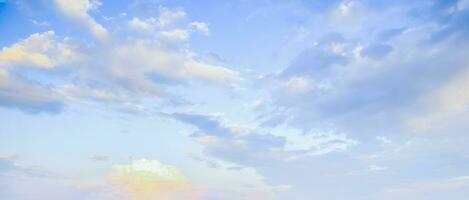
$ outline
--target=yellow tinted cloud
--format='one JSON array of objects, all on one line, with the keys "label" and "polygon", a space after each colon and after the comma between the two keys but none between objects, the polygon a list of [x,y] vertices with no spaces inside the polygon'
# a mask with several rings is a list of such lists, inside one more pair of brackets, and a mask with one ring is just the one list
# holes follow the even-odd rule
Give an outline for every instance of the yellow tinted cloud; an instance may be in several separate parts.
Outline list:
[{"label": "yellow tinted cloud", "polygon": [[58,65],[71,62],[76,61],[79,57],[72,47],[64,41],[55,40],[55,33],[52,31],[48,31],[43,33],[36,33],[31,35],[27,38],[14,44],[9,47],[3,47],[0,52],[0,65],[12,66],[21,65],[32,67],[47,68],[52,68]]},{"label": "yellow tinted cloud", "polygon": [[138,159],[140,160],[134,160],[131,164],[125,165],[116,165],[113,167],[113,171],[111,175],[111,180],[115,183],[131,196],[132,199],[137,200],[150,200],[154,199],[163,200],[179,200],[192,195],[190,191],[188,181],[179,171],[176,167],[164,164],[156,160]]}]

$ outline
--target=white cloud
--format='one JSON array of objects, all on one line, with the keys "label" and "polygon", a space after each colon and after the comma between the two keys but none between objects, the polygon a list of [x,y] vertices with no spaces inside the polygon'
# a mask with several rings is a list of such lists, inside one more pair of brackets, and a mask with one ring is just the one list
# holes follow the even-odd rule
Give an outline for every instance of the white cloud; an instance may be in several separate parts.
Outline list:
[{"label": "white cloud", "polygon": [[[217,168],[195,165],[191,168],[186,167],[186,173],[182,172],[182,168],[163,163],[157,160],[141,159],[137,159],[128,164],[118,164],[114,165],[106,183],[100,184],[100,190],[105,190],[114,194],[128,194],[130,199],[135,200],[146,200],[150,199],[167,200],[208,199],[245,200],[255,199],[264,200],[271,200],[276,192],[286,190],[290,187],[283,185],[277,186],[270,186],[265,183],[263,177],[253,168],[245,168],[238,170],[229,170],[222,168]],[[223,166],[228,166],[233,164],[220,161]]]},{"label": "white cloud", "polygon": [[184,71],[190,76],[192,76],[198,78],[202,80],[206,80],[212,82],[222,84],[233,81],[239,79],[238,73],[232,70],[219,66],[211,65],[206,63],[198,62],[192,59],[185,62],[185,69]]},{"label": "white cloud", "polygon": [[62,95],[62,96],[71,100],[87,99],[88,98],[93,100],[106,101],[113,102],[120,101],[127,98],[124,93],[122,94],[115,92],[109,90],[96,88],[86,87],[82,87],[75,85],[69,84],[65,84],[67,85],[62,85],[56,88],[55,90]]},{"label": "white cloud", "polygon": [[[103,49],[98,55],[102,63],[99,70],[105,70],[105,80],[109,79],[128,91],[136,94],[145,95],[159,95],[162,93],[160,85],[176,84],[192,80],[198,80],[210,83],[217,83],[225,84],[234,81],[238,79],[238,75],[235,71],[219,66],[210,65],[205,63],[194,60],[193,55],[185,50],[164,48],[150,41],[140,40],[136,41],[122,43],[109,49]],[[95,68],[86,68],[91,71],[88,73],[96,74]],[[132,65],[132,68],[127,67]]]},{"label": "white cloud", "polygon": [[33,113],[42,112],[48,112],[55,113],[59,112],[63,109],[64,105],[62,96],[58,93],[54,91],[54,86],[45,86],[39,82],[22,77],[9,72],[19,67],[30,68],[32,67],[46,69],[56,68],[62,65],[66,65],[80,62],[83,56],[65,39],[61,41],[57,39],[53,31],[50,31],[42,33],[36,33],[31,35],[27,38],[16,43],[8,47],[3,47],[0,53],[0,67],[4,67],[0,71],[0,105],[8,107],[18,108],[24,111]]},{"label": "white cloud", "polygon": [[167,39],[177,41],[183,41],[188,39],[189,37],[189,32],[188,34],[187,30],[181,29],[172,29],[174,30],[165,31],[161,31],[160,34]]},{"label": "white cloud", "polygon": [[53,31],[49,31],[42,33],[36,33],[31,35],[27,38],[14,44],[9,47],[4,47],[0,53],[0,65],[8,67],[21,66],[45,68],[52,68],[62,64],[77,61],[79,57],[78,53],[69,45],[64,41],[58,41],[55,39],[55,35]]},{"label": "white cloud", "polygon": [[50,26],[50,23],[49,23],[45,21],[43,21],[31,20],[32,23],[37,26],[43,26],[45,27],[48,26],[46,27]]},{"label": "white cloud", "polygon": [[58,10],[65,16],[77,21],[79,23],[88,28],[94,36],[100,39],[105,39],[108,35],[108,31],[92,17],[89,14],[90,11],[95,10],[102,4],[99,1],[95,0],[54,0]]},{"label": "white cloud", "polygon": [[[199,61],[194,58],[195,53],[190,52],[183,44],[170,44],[170,46],[164,46],[168,39],[166,38],[146,39],[143,35],[142,38],[121,41],[117,42],[117,38],[108,38],[109,45],[98,46],[81,54],[83,58],[73,69],[77,71],[82,84],[77,85],[68,83],[55,87],[57,91],[68,99],[73,100],[85,99],[130,104],[134,105],[141,98],[150,98],[160,100],[173,95],[166,90],[166,86],[183,85],[193,81],[199,81],[213,85],[229,86],[233,82],[239,80],[239,74],[235,71],[229,69],[225,67],[214,65]],[[175,36],[177,40],[183,39],[188,36],[184,29],[182,36]],[[98,87],[88,85],[92,83],[100,83]]]},{"label": "white cloud", "polygon": [[170,9],[164,7],[160,7],[160,14],[158,18],[158,22],[159,26],[164,27],[170,26],[179,21],[186,18],[186,13],[182,10],[177,10],[179,9],[174,10],[170,10]]},{"label": "white cloud", "polygon": [[[208,36],[209,32],[208,26],[206,23],[197,21],[187,24],[187,26],[182,26],[182,24],[173,24],[169,26],[170,21],[177,19],[168,20],[170,19],[163,20],[165,25],[161,25],[160,19],[156,19],[152,17],[148,18],[142,18],[134,17],[128,21],[128,26],[132,29],[148,33],[161,35],[165,40],[174,41],[184,41],[190,38],[191,33],[195,31],[203,34]],[[163,11],[162,16],[163,14],[170,11]]]},{"label": "white cloud", "polygon": [[141,19],[137,17],[133,17],[128,23],[129,26],[134,29],[143,31],[147,32],[151,32],[154,31],[155,27],[156,19],[154,18]]},{"label": "white cloud", "polygon": [[189,23],[189,28],[200,32],[205,35],[208,35],[209,33],[209,29],[207,24],[203,22],[194,21],[194,22]]},{"label": "white cloud", "polygon": [[282,136],[286,138],[285,151],[300,151],[304,153],[299,153],[288,158],[289,159],[297,159],[306,156],[317,156],[324,155],[329,153],[346,151],[353,146],[357,145],[358,141],[350,138],[345,134],[330,130],[329,131],[319,130],[312,131],[308,133],[303,133],[295,129],[285,127],[281,127],[278,129],[274,130],[274,135]]},{"label": "white cloud", "polygon": [[114,166],[110,178],[112,182],[117,184],[123,190],[130,194],[132,199],[137,200],[157,199],[164,200],[171,200],[187,198],[193,198],[190,190],[187,178],[174,166],[164,164],[156,160],[138,159],[140,160],[133,160],[131,164],[117,165]]}]

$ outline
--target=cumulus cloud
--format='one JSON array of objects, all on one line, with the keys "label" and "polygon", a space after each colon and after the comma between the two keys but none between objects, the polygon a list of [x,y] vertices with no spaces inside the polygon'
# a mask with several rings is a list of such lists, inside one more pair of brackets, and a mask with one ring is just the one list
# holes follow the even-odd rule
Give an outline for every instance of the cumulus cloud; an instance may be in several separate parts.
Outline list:
[{"label": "cumulus cloud", "polygon": [[134,17],[128,21],[128,26],[132,29],[143,33],[156,35],[169,42],[177,42],[184,41],[188,40],[193,32],[197,32],[207,36],[209,33],[208,25],[203,22],[196,21],[185,24],[184,20],[186,17],[186,13],[182,10],[177,9],[173,10],[169,9],[165,7],[160,7],[159,12],[159,16],[156,18],[152,17],[144,18]]},{"label": "cumulus cloud", "polygon": [[269,200],[273,199],[273,195],[278,191],[283,190],[285,186],[270,186],[264,183],[263,177],[258,174],[253,168],[246,168],[234,171],[232,170],[226,170],[219,167],[215,168],[210,167],[204,168],[200,168],[192,173],[183,174],[180,169],[175,166],[166,164],[157,160],[137,159],[128,164],[118,164],[114,165],[109,176],[109,182],[101,186],[101,190],[105,188],[107,192],[116,193],[124,192],[130,195],[128,197],[122,196],[123,199],[155,199],[162,200],[207,199],[246,200],[252,199]]},{"label": "cumulus cloud", "polygon": [[156,19],[155,18],[141,19],[137,17],[133,17],[128,23],[129,26],[134,29],[147,32],[152,32],[155,28]]},{"label": "cumulus cloud", "polygon": [[[95,47],[86,54],[86,60],[81,64],[80,73],[80,78],[84,84],[76,86],[72,85],[61,87],[61,91],[66,93],[70,96],[77,94],[94,99],[110,100],[116,102],[124,102],[134,104],[139,101],[137,97],[172,101],[176,99],[166,88],[176,86],[188,86],[192,81],[203,82],[210,85],[218,85],[227,86],[233,82],[239,80],[239,73],[223,66],[210,64],[196,59],[196,54],[187,48],[186,42],[190,37],[190,31],[185,23],[178,23],[187,16],[183,10],[172,10],[161,6],[158,18],[145,18],[133,17],[130,21],[126,21],[125,31],[130,28],[150,34],[138,35],[134,38],[122,39],[117,36],[108,38],[108,43]],[[99,83],[100,87],[90,87],[91,83]]]},{"label": "cumulus cloud", "polygon": [[79,55],[72,46],[65,41],[56,40],[54,31],[48,31],[43,33],[36,33],[31,35],[27,38],[16,43],[8,47],[3,47],[0,53],[0,65],[7,67],[23,66],[26,67],[52,68],[65,63],[69,63],[79,59]]},{"label": "cumulus cloud", "polygon": [[[101,49],[94,55],[98,55],[103,62],[86,64],[91,67],[82,68],[83,72],[86,76],[84,80],[92,80],[96,82],[101,82],[104,87],[112,91],[123,92],[129,96],[136,94],[143,97],[166,97],[164,86],[187,84],[191,81],[201,81],[210,84],[218,84],[225,85],[238,79],[238,73],[225,67],[212,65],[195,60],[190,53],[180,49],[169,49],[147,40],[138,40],[126,42]],[[94,62],[94,56],[90,56],[90,61]]]},{"label": "cumulus cloud", "polygon": [[[193,82],[201,82],[211,85],[229,86],[233,82],[239,80],[239,74],[235,71],[220,65],[210,64],[196,59],[197,54],[189,50],[185,43],[189,39],[192,26],[181,22],[187,16],[183,10],[172,10],[162,7],[158,18],[142,18],[134,17],[129,21],[122,20],[117,23],[124,26],[124,32],[133,29],[153,33],[145,35],[138,35],[134,38],[124,39],[120,38],[119,34],[106,36],[106,43],[80,43],[67,38],[62,40],[52,31],[32,34],[27,38],[3,48],[0,54],[0,66],[7,68],[2,71],[3,87],[3,97],[2,104],[6,106],[21,107],[38,112],[42,109],[58,112],[62,109],[65,100],[79,101],[84,100],[91,100],[97,102],[110,102],[121,107],[139,112],[143,110],[142,100],[146,98],[178,104],[185,101],[170,92],[169,87],[188,86]],[[97,9],[100,3],[96,1],[75,1],[71,2],[58,0],[56,3],[59,9],[68,16],[73,18],[93,27],[97,30],[101,28],[87,12]],[[37,80],[27,74],[32,67],[50,70],[48,71],[39,71],[51,80],[61,80],[53,83],[43,79]],[[27,84],[34,82],[39,83],[30,86],[30,95],[22,91],[16,93],[10,92],[14,89],[26,88]],[[98,37],[105,36],[101,31],[95,31]],[[196,27],[203,28],[204,22],[198,22]],[[58,76],[55,70],[67,70]]]},{"label": "cumulus cloud", "polygon": [[183,10],[179,9],[172,10],[165,7],[160,7],[160,14],[158,18],[158,25],[162,27],[166,27],[172,25],[173,25],[181,20],[185,19],[187,15]]},{"label": "cumulus cloud", "polygon": [[101,4],[99,1],[95,0],[55,0],[56,7],[63,15],[71,19],[76,21],[83,26],[89,29],[90,32],[96,37],[100,39],[104,39],[108,36],[108,31],[92,17],[90,16],[89,12],[97,9]]},{"label": "cumulus cloud", "polygon": [[172,200],[188,198],[193,199],[197,199],[197,197],[192,194],[188,194],[190,191],[187,178],[174,166],[164,164],[156,160],[151,160],[142,159],[133,161],[129,164],[119,165],[115,165],[111,174],[111,180],[117,184],[124,190],[131,195],[132,199],[139,200],[157,199],[166,200]]},{"label": "cumulus cloud", "polygon": [[4,47],[0,53],[0,80],[0,105],[10,107],[17,108],[24,111],[32,113],[46,112],[53,113],[58,113],[63,109],[64,105],[63,99],[59,93],[55,92],[53,86],[47,86],[35,80],[21,76],[22,70],[25,71],[32,68],[37,68],[47,71],[61,66],[80,62],[81,56],[71,44],[65,40],[59,40],[53,31],[48,31],[43,33],[36,33],[31,35],[27,38],[15,43],[8,47]]}]

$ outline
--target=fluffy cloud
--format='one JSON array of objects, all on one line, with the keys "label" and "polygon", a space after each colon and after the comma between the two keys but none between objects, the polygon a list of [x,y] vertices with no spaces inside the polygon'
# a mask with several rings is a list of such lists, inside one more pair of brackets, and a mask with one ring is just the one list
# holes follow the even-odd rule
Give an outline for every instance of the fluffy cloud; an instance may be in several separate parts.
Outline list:
[{"label": "fluffy cloud", "polygon": [[96,37],[101,39],[105,39],[108,35],[108,31],[92,17],[90,16],[89,12],[98,8],[102,4],[98,1],[94,0],[54,0],[58,10],[65,16],[71,19],[76,21],[83,26],[88,28],[91,33]]},{"label": "fluffy cloud", "polygon": [[155,18],[141,19],[137,17],[133,17],[128,23],[129,26],[134,29],[147,32],[152,32],[155,28],[156,19]]},{"label": "fluffy cloud", "polygon": [[[335,130],[339,133],[344,132],[361,143],[354,148],[349,148],[337,162],[335,156],[314,157],[307,161],[310,165],[324,165],[321,169],[338,176],[329,179],[317,174],[315,178],[322,188],[330,180],[338,184],[334,188],[345,192],[351,187],[362,192],[349,192],[357,199],[366,199],[366,194],[386,187],[390,188],[411,179],[417,182],[427,182],[437,168],[447,171],[459,171],[467,165],[459,162],[467,159],[463,132],[468,126],[463,124],[468,118],[467,85],[468,58],[460,52],[466,52],[468,40],[466,27],[468,9],[457,6],[458,1],[432,1],[425,5],[417,3],[404,7],[399,3],[374,3],[370,1],[355,1],[352,5],[343,0],[337,7],[344,15],[364,14],[359,21],[348,26],[335,26],[327,28],[328,32],[317,34],[309,47],[302,51],[280,72],[263,76],[257,82],[269,91],[267,108],[260,111],[259,118],[265,126],[279,128],[283,126],[298,128],[304,134],[294,141],[306,141],[320,130]],[[301,186],[305,177],[288,179],[276,174],[274,169],[262,169],[261,174],[271,173],[271,179],[296,182],[290,184],[294,186],[286,198],[302,192],[311,193]],[[373,186],[372,181],[356,189],[352,184],[367,177],[386,185],[379,187]],[[429,197],[409,191],[390,198],[412,199]],[[348,199],[347,195],[328,194],[317,190],[318,198],[329,199]],[[293,170],[296,162],[292,162],[289,166],[278,164],[277,168]],[[465,197],[461,189],[456,189],[454,199]],[[347,169],[338,167],[331,171],[323,169],[347,164]],[[459,173],[442,173],[440,177],[451,177]],[[451,192],[439,190],[439,194],[450,195]],[[379,199],[388,195],[392,196],[390,192],[375,198]],[[363,12],[355,13],[355,8],[361,8]],[[437,161],[443,154],[447,159]],[[310,30],[317,30],[318,26],[312,26]],[[337,19],[319,18],[332,21]],[[408,20],[395,20],[396,17]],[[374,12],[365,12],[371,8]],[[304,174],[313,172],[305,170]],[[416,175],[408,175],[418,171]],[[454,162],[459,164],[447,165]],[[315,184],[316,180],[308,183]],[[303,143],[297,142],[299,147]],[[419,160],[417,165],[415,159]]]},{"label": "fluffy cloud", "polygon": [[166,200],[185,199],[183,198],[197,199],[194,194],[190,194],[189,184],[185,176],[182,175],[176,167],[164,164],[156,160],[151,160],[141,159],[132,161],[132,163],[127,165],[115,165],[111,177],[112,181],[120,185],[120,187],[131,195],[132,199],[139,200],[157,199]]},{"label": "fluffy cloud", "polygon": [[158,22],[159,26],[164,27],[166,27],[172,25],[185,18],[187,14],[182,10],[171,10],[167,8],[163,7],[160,7],[160,15],[158,18]]},{"label": "fluffy cloud", "polygon": [[[63,93],[71,92],[66,96],[72,96],[77,93],[92,99],[107,99],[116,102],[122,102],[134,104],[138,104],[139,98],[166,99],[170,102],[177,98],[168,91],[170,87],[181,86],[188,86],[193,81],[200,81],[212,85],[220,85],[225,86],[240,79],[238,73],[223,66],[217,66],[196,60],[196,53],[190,51],[185,42],[190,36],[188,25],[180,21],[187,17],[183,10],[171,10],[160,6],[160,12],[158,17],[140,18],[134,17],[129,21],[120,22],[126,32],[128,28],[150,34],[137,35],[128,39],[120,38],[119,34],[109,36],[106,44],[99,44],[91,49],[87,49],[84,60],[78,69],[80,75],[81,85],[69,85],[61,88]],[[95,87],[97,82],[100,87]]]},{"label": "fluffy cloud", "polygon": [[[123,32],[128,33],[129,28],[153,33],[146,35],[137,35],[132,38],[124,39],[117,33],[112,35],[99,30],[101,26],[95,22],[88,12],[97,8],[101,3],[86,1],[56,1],[57,6],[63,13],[92,27],[96,35],[100,38],[106,37],[106,43],[91,41],[86,44],[72,41],[68,39],[59,40],[53,31],[33,34],[27,38],[2,49],[0,53],[0,66],[6,67],[2,72],[2,99],[1,104],[4,106],[21,107],[22,110],[59,112],[67,100],[79,101],[84,100],[90,100],[98,102],[110,102],[120,107],[140,112],[144,110],[141,102],[145,99],[149,99],[178,104],[184,101],[171,92],[171,87],[190,86],[191,82],[203,82],[210,85],[218,85],[227,86],[240,78],[238,73],[225,67],[209,64],[196,59],[196,53],[190,51],[185,43],[189,39],[192,29],[206,28],[204,22],[197,22],[195,27],[180,21],[187,17],[183,10],[171,10],[161,6],[159,17],[142,19],[135,17],[130,21],[119,21],[119,25],[123,27]],[[46,79],[36,79],[28,74],[31,67],[47,69],[39,72],[51,80],[60,80],[51,82]],[[11,92],[23,88],[29,91]],[[60,76],[55,70],[63,70]]]},{"label": "fluffy cloud", "polygon": [[47,32],[33,34],[27,38],[16,43],[8,47],[4,47],[0,53],[0,83],[0,105],[4,106],[17,108],[27,112],[35,113],[42,112],[56,113],[61,111],[64,106],[63,100],[60,94],[54,91],[54,87],[42,85],[38,80],[33,80],[20,75],[32,68],[38,68],[42,70],[47,71],[60,66],[79,62],[80,56],[76,49],[65,40],[58,40],[52,30]]},{"label": "fluffy cloud", "polygon": [[189,39],[192,32],[198,32],[204,35],[209,35],[209,29],[207,24],[203,22],[196,21],[185,24],[186,14],[183,10],[179,9],[169,9],[165,7],[159,7],[160,13],[157,18],[152,17],[144,18],[134,17],[128,21],[128,26],[132,29],[143,33],[157,35],[161,37],[165,40],[172,42],[185,41]]},{"label": "fluffy cloud", "polygon": [[[442,12],[438,19],[422,17],[415,19],[419,25],[406,23],[382,25],[372,28],[368,26],[372,21],[360,29],[361,33],[371,29],[374,33],[369,36],[355,35],[356,31],[342,30],[340,34],[336,33],[329,33],[319,38],[315,44],[301,53],[280,73],[261,79],[271,91],[272,102],[277,114],[271,116],[271,120],[281,117],[291,125],[307,130],[329,126],[333,124],[337,128],[362,137],[368,137],[384,128],[388,132],[410,132],[401,128],[406,125],[408,118],[403,116],[419,113],[416,117],[427,112],[422,109],[429,102],[423,98],[438,99],[430,96],[438,86],[451,85],[441,89],[441,95],[445,97],[446,104],[464,108],[465,96],[463,92],[454,92],[463,90],[465,84],[462,78],[454,77],[459,73],[465,71],[468,60],[465,56],[453,50],[455,45],[459,48],[466,49],[462,43],[467,43],[467,39],[460,38],[461,30],[449,32],[447,38],[440,40],[431,40],[437,32],[441,32],[442,27],[450,26],[460,21],[447,21],[448,24],[439,26],[429,26],[445,16],[461,16],[467,10],[458,10],[453,12]],[[440,5],[437,0],[432,7],[422,8],[426,12],[449,9],[454,4],[446,5]],[[381,15],[374,15],[384,21],[390,17],[385,12]],[[365,4],[359,6],[379,6]],[[459,81],[449,81],[455,78]],[[421,76],[412,76],[417,73]],[[385,9],[378,7],[374,9]]]},{"label": "fluffy cloud", "polygon": [[174,200],[193,199],[216,199],[233,200],[238,199],[242,200],[255,199],[268,200],[273,199],[273,194],[282,188],[278,186],[274,187],[266,185],[263,181],[263,178],[252,169],[231,170],[208,168],[196,168],[203,171],[192,170],[193,174],[183,174],[177,167],[162,163],[157,160],[139,159],[127,164],[115,164],[109,177],[110,182],[105,184],[102,188],[109,188],[116,193],[123,191],[131,196],[128,198],[137,200],[142,199]]},{"label": "fluffy cloud", "polygon": [[[212,65],[195,60],[192,56],[191,53],[179,48],[175,49],[167,48],[149,40],[134,40],[102,48],[87,59],[91,62],[86,64],[86,66],[81,69],[84,76],[82,77],[85,82],[88,81],[99,82],[107,91],[113,91],[117,93],[122,92],[128,96],[135,94],[142,97],[169,97],[164,90],[166,86],[181,85],[187,84],[191,81],[201,81],[210,84],[216,84],[225,85],[238,79],[238,75],[235,71],[219,66]],[[95,56],[99,56],[102,62],[95,63]]]},{"label": "fluffy cloud", "polygon": [[0,65],[9,68],[17,66],[47,68],[52,68],[65,63],[69,63],[78,60],[79,56],[72,46],[65,41],[56,40],[54,31],[48,31],[43,33],[36,33],[31,35],[27,38],[16,43],[8,47],[4,47],[0,53]]}]

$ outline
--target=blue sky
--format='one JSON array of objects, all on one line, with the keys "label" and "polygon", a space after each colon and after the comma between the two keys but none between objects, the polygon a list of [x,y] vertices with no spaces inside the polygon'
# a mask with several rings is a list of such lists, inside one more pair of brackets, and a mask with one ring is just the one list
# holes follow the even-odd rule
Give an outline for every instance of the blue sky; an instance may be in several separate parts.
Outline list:
[{"label": "blue sky", "polygon": [[314,199],[329,200],[445,199],[462,200],[469,196],[469,140],[467,123],[469,104],[469,0],[383,1],[359,0],[306,1],[248,0],[215,1],[163,0],[6,0],[0,1],[0,199],[31,200],[53,199],[168,200],[281,200],[285,199],[306,200]]}]

